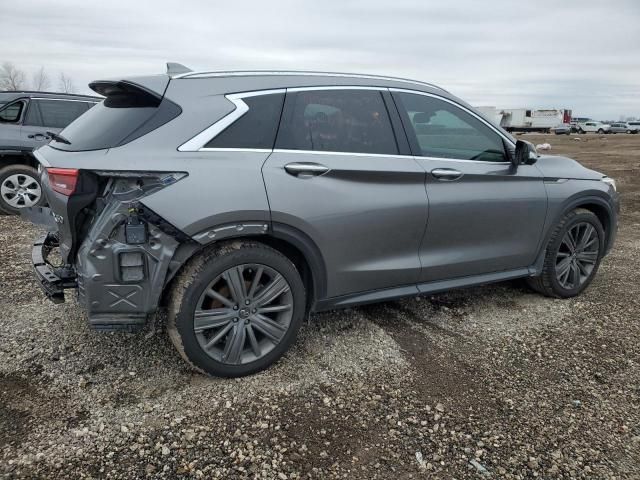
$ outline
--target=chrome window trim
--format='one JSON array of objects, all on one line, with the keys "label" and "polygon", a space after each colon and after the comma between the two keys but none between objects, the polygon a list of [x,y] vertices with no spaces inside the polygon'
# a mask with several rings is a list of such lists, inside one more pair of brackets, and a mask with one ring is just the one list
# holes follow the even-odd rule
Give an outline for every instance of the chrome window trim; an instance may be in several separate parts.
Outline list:
[{"label": "chrome window trim", "polygon": [[172,77],[173,79],[194,78],[238,77],[239,76],[320,76],[338,78],[353,78],[377,80],[394,81],[425,86],[447,92],[442,87],[426,82],[398,77],[350,73],[333,72],[299,71],[202,71],[200,72],[188,72],[176,75]]},{"label": "chrome window trim", "polygon": [[272,151],[274,153],[297,154],[329,155],[348,156],[376,157],[389,158],[415,158],[411,155],[389,154],[362,153],[360,152],[326,151],[312,150],[281,149],[277,149],[277,148]]},{"label": "chrome window trim", "polygon": [[515,142],[494,126],[472,110],[454,101],[438,95],[426,92],[407,89],[402,89],[390,87],[389,91],[393,92],[415,94],[436,98],[451,104],[461,109],[467,113],[473,116],[487,126],[510,144],[515,147]]},{"label": "chrome window trim", "polygon": [[354,152],[339,152],[281,149],[223,148],[208,148],[203,146],[246,113],[249,109],[247,104],[241,99],[264,95],[292,92],[332,90],[356,90],[385,91],[423,95],[440,99],[453,105],[473,116],[490,128],[511,145],[515,146],[514,142],[476,113],[460,104],[439,95],[415,90],[383,87],[361,86],[356,85],[336,86],[297,87],[243,92],[223,95],[237,107],[228,114],[189,140],[178,147],[178,151],[185,152],[194,152],[198,151],[207,152],[259,152],[266,153],[270,152],[287,153],[324,154],[366,156],[374,156],[392,158],[398,157],[459,162],[472,162],[497,165],[510,164],[510,162],[496,162],[466,159],[459,159],[425,156],[403,155],[373,154]]}]

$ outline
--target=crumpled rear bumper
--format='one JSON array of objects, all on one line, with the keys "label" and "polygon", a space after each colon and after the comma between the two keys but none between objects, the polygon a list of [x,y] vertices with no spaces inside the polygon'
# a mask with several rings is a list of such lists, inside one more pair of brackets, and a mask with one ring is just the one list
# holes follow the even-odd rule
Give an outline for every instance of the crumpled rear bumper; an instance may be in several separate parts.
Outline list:
[{"label": "crumpled rear bumper", "polygon": [[58,238],[56,233],[52,232],[48,233],[38,238],[35,242],[32,249],[32,261],[36,277],[46,296],[55,303],[61,303],[65,301],[64,292],[65,289],[78,287],[75,279],[75,275],[67,269],[56,268],[47,261],[47,259],[52,249],[58,247]]}]

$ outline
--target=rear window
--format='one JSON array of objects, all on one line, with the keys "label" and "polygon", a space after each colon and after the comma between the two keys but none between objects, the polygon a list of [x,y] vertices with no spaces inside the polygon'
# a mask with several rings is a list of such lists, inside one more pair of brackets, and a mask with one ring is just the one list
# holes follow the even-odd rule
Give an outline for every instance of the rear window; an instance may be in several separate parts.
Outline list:
[{"label": "rear window", "polygon": [[173,119],[181,113],[180,107],[168,100],[160,97],[137,86],[122,81],[109,87],[103,89],[107,91],[105,100],[95,106],[63,130],[59,135],[70,142],[68,143],[57,140],[52,141],[50,145],[57,149],[69,151],[81,151],[105,149],[118,147],[144,135]]}]

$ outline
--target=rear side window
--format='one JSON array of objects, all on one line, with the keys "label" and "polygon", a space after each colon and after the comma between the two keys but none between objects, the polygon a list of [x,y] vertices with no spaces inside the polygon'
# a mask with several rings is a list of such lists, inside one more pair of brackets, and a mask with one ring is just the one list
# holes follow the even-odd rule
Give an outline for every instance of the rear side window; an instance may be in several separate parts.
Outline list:
[{"label": "rear side window", "polygon": [[118,82],[96,85],[97,89],[106,95],[105,100],[90,109],[83,115],[63,130],[60,135],[70,143],[53,140],[49,145],[61,150],[76,151],[97,150],[118,147],[146,134],[178,116],[181,112],[180,107],[170,101],[127,82]]},{"label": "rear side window", "polygon": [[406,93],[392,93],[401,112],[406,129],[409,135],[415,135],[415,142],[418,150],[417,154],[430,157],[501,162],[506,160],[504,144],[500,135],[480,120],[451,103],[432,97],[423,95]]},{"label": "rear side window", "polygon": [[13,123],[19,122],[23,109],[24,111],[25,102],[21,101],[18,101],[7,106],[0,110],[0,122]]},{"label": "rear side window", "polygon": [[204,148],[236,148],[259,149],[272,149],[274,144],[284,100],[284,94],[267,94],[242,99],[250,109],[241,117],[207,143]]},{"label": "rear side window", "polygon": [[33,99],[30,103],[25,124],[29,125],[56,128],[64,128],[81,115],[87,111],[87,103],[80,101],[54,100],[42,99]]},{"label": "rear side window", "polygon": [[284,149],[379,154],[398,154],[398,148],[384,101],[380,92],[372,90],[347,90],[328,90],[293,92],[287,94],[276,147]]}]

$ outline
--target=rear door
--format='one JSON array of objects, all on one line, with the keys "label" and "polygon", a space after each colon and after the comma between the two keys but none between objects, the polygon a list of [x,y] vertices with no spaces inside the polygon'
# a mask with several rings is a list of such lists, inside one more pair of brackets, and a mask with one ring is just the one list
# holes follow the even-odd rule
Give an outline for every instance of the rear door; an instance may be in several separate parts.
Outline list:
[{"label": "rear door", "polygon": [[387,89],[360,87],[321,87],[317,88],[288,89],[275,148],[262,168],[274,224],[281,223],[293,227],[313,240],[322,254],[327,270],[327,297],[404,285],[415,285],[421,269],[418,251],[427,220],[427,201],[424,185],[424,170],[410,155],[404,134],[397,139],[391,124],[396,121],[400,132],[398,112],[387,109],[392,102]]},{"label": "rear door", "polygon": [[57,133],[67,126],[77,118],[88,110],[88,105],[85,101],[54,99],[32,98],[22,127],[21,134],[24,142],[35,148],[47,143],[50,139],[46,132],[49,131]]},{"label": "rear door", "polygon": [[422,267],[420,282],[427,282],[526,267],[534,263],[546,214],[547,198],[541,172],[533,165],[521,165],[516,171],[508,160],[506,138],[474,114],[449,100],[433,95],[397,90],[393,94],[417,160],[426,172],[426,189],[429,200],[429,220],[425,237],[420,248]]}]

